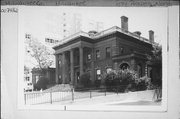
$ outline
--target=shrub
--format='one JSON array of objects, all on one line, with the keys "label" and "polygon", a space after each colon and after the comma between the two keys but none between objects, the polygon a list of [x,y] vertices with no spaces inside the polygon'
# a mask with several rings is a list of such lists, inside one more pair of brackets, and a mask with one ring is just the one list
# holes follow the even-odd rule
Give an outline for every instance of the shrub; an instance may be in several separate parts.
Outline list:
[{"label": "shrub", "polygon": [[84,87],[86,88],[91,86],[91,83],[90,76],[89,72],[87,72],[83,74],[80,76],[80,84]]},{"label": "shrub", "polygon": [[112,91],[118,88],[119,91],[122,92],[127,91],[131,90],[129,91],[143,90],[147,89],[148,85],[149,85],[150,79],[147,77],[137,78],[137,73],[133,70],[125,69],[127,70],[112,70],[111,72],[104,74],[103,73],[106,87],[108,87],[109,91],[111,90]]},{"label": "shrub", "polygon": [[105,86],[107,87],[108,91],[112,91],[117,90],[117,86],[118,88],[118,90],[122,92],[125,90],[126,86],[121,86],[124,85],[128,85],[128,80],[126,79],[130,78],[125,74],[128,73],[124,70],[113,70],[105,74],[103,74],[103,75],[105,82]]},{"label": "shrub", "polygon": [[104,73],[103,76],[102,76],[105,83],[106,88],[107,86],[108,91],[116,91],[118,90],[119,92],[132,91],[140,91],[148,89],[151,89],[153,85],[151,83],[151,79],[149,77],[145,76],[144,76],[140,78],[137,77],[137,73],[133,70],[125,69],[127,70],[113,70],[107,73]]},{"label": "shrub", "polygon": [[94,84],[95,82],[95,87],[100,87],[101,83],[101,80],[95,80]]},{"label": "shrub", "polygon": [[48,79],[45,77],[40,77],[40,78],[36,84],[34,85],[34,89],[40,90],[43,89],[43,90],[47,88],[48,83]]}]

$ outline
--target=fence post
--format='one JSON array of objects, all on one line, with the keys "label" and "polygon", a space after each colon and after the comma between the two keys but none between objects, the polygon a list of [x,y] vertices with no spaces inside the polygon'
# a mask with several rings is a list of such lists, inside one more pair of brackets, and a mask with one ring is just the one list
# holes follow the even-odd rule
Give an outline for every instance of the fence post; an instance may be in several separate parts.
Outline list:
[{"label": "fence post", "polygon": [[91,89],[90,91],[90,98],[92,98]]},{"label": "fence post", "polygon": [[26,104],[26,94],[24,94],[25,106]]},{"label": "fence post", "polygon": [[105,89],[105,97],[106,95],[106,87]]},{"label": "fence post", "polygon": [[50,91],[50,102],[52,105],[52,91]]},{"label": "fence post", "polygon": [[74,89],[73,88],[71,89],[72,95],[72,101],[74,101]]},{"label": "fence post", "polygon": [[117,87],[117,96],[118,94],[118,85]]}]

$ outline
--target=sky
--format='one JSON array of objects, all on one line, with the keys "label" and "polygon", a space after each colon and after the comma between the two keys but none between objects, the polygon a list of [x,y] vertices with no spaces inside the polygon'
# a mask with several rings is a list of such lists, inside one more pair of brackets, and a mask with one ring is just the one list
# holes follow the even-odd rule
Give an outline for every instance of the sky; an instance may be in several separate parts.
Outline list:
[{"label": "sky", "polygon": [[[167,8],[163,7],[123,7],[70,7],[64,7],[60,6],[54,7],[50,6],[48,7],[34,7],[30,6],[28,7],[23,7],[22,10],[21,14],[22,14],[20,19],[23,20],[24,33],[29,33],[40,40],[44,40],[44,38],[50,36],[56,38],[58,38],[58,40],[62,40],[62,35],[59,31],[60,28],[61,30],[60,22],[62,19],[61,14],[64,13],[71,14],[76,13],[81,15],[82,23],[82,31],[83,31],[87,32],[91,30],[89,25],[88,23],[93,20],[94,21],[102,22],[103,24],[103,28],[104,30],[110,28],[110,27],[115,26],[121,27],[121,21],[120,16],[124,16],[128,17],[128,28],[130,32],[139,31],[141,32],[141,36],[149,39],[149,35],[148,31],[153,29],[154,33],[155,39],[156,42],[161,44],[161,42],[167,38]],[[50,25],[49,27],[47,26]]]}]

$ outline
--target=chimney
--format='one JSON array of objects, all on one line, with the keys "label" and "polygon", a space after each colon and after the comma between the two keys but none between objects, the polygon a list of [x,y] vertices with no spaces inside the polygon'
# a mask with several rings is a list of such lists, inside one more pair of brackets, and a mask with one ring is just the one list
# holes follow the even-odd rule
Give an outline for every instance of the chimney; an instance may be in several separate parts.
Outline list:
[{"label": "chimney", "polygon": [[141,33],[140,31],[135,31],[134,34],[140,37]]},{"label": "chimney", "polygon": [[150,30],[149,31],[149,40],[152,44],[154,41],[154,31]]},{"label": "chimney", "polygon": [[121,29],[124,31],[128,31],[128,18],[125,16],[121,16]]},{"label": "chimney", "polygon": [[97,33],[98,32],[93,30],[88,32],[89,36],[95,36]]}]

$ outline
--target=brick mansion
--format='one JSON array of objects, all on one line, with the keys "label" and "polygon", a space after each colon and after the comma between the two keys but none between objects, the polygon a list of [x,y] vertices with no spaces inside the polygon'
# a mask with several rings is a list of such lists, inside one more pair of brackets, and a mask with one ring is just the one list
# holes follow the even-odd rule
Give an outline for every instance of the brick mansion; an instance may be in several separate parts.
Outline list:
[{"label": "brick mansion", "polygon": [[153,45],[157,45],[154,41],[154,32],[151,30],[149,30],[149,38],[147,39],[141,36],[141,31],[131,32],[128,31],[128,18],[125,16],[121,16],[121,28],[115,26],[101,32],[91,31],[87,33],[82,31],[68,37],[61,43],[53,47],[55,51],[56,63],[56,78],[55,80],[58,85],[59,83],[66,84],[71,84],[75,86],[79,84],[79,78],[83,73],[88,72],[90,73],[90,79],[93,83],[97,80],[101,80],[100,76],[103,72],[107,72],[112,69],[131,69],[137,72],[139,77],[146,76],[150,77],[152,82],[157,80],[161,80],[161,64],[153,61],[146,56],[152,56]]}]

